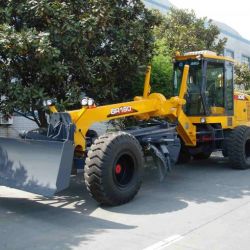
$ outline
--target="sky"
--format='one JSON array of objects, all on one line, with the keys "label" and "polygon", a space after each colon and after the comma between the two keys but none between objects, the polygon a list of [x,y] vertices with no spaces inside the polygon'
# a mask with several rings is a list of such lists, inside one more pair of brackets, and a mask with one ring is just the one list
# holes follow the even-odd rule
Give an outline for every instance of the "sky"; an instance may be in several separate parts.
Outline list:
[{"label": "sky", "polygon": [[197,16],[202,17],[206,16],[209,18],[225,23],[230,26],[241,34],[246,39],[250,40],[250,0],[236,0],[232,1],[228,0],[169,0],[172,4],[179,8],[192,9],[196,12]]}]

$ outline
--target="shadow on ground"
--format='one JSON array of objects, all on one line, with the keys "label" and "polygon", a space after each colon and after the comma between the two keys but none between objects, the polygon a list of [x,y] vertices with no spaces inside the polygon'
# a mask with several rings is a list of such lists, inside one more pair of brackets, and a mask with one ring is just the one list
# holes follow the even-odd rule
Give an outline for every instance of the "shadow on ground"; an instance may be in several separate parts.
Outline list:
[{"label": "shadow on ground", "polygon": [[[185,209],[190,202],[200,203],[213,202],[223,202],[228,199],[236,199],[250,195],[250,170],[243,171],[232,169],[228,160],[218,156],[214,156],[205,161],[194,161],[189,164],[181,165],[176,165],[172,172],[166,178],[162,183],[157,178],[156,171],[148,169],[145,175],[145,180],[141,190],[134,200],[127,204],[117,207],[100,207],[105,211],[124,214],[141,215],[169,213],[180,210]],[[98,219],[89,215],[98,208],[98,204],[88,195],[83,183],[82,178],[77,177],[72,179],[70,188],[53,198],[38,197],[34,200],[11,198],[0,198],[0,222],[14,219],[17,226],[16,230],[20,230],[20,237],[33,233],[34,242],[41,245],[43,240],[52,246],[58,245],[58,249],[69,249],[73,246],[77,246],[80,242],[92,240],[95,234],[111,229],[129,230],[135,228],[135,225],[128,225],[112,222],[104,219]],[[0,240],[7,232],[11,232],[11,228],[0,228]],[[36,225],[31,224],[35,219]],[[56,234],[57,230],[60,230],[60,234]],[[53,235],[58,235],[55,240]],[[43,238],[44,232],[47,238]],[[34,220],[28,220],[25,218],[30,218]],[[52,236],[48,240],[48,235]],[[50,230],[45,233],[44,230]]]},{"label": "shadow on ground", "polygon": [[[88,215],[85,208],[83,212],[79,212],[79,209],[75,210],[67,209],[63,206],[56,207],[31,200],[27,199],[9,198],[0,198],[0,237],[1,245],[0,249],[55,249],[64,250],[71,249],[83,242],[95,241],[95,236],[109,230],[127,230],[135,228],[135,226],[131,226],[102,219],[96,218]],[[60,199],[66,204],[82,198],[74,197],[70,199],[65,197]],[[95,204],[92,210],[89,210],[88,213],[98,206]]]},{"label": "shadow on ground", "polygon": [[108,208],[104,208],[111,211],[116,212],[132,214],[150,214],[174,212],[175,211],[186,208],[191,201],[200,204],[210,202],[223,202],[229,199],[238,199],[244,196],[250,196],[250,169],[246,170],[238,170],[231,167],[228,159],[218,155],[206,160],[193,161],[188,164],[176,165],[173,170],[162,183],[158,182],[155,172],[147,171],[146,176],[142,190],[133,202],[132,204],[126,204],[120,207]]}]

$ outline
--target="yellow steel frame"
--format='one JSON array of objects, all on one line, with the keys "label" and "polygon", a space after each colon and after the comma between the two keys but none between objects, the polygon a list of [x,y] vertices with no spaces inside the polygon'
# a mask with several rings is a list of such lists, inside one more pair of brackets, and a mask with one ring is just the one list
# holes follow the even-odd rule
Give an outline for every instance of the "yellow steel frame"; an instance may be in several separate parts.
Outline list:
[{"label": "yellow steel frame", "polygon": [[[134,101],[115,104],[97,107],[82,107],[80,110],[68,111],[74,124],[76,125],[76,129],[74,139],[75,147],[79,147],[84,151],[86,147],[86,142],[85,138],[87,132],[93,123],[126,117],[130,116],[134,116],[142,120],[147,120],[152,117],[167,117],[172,120],[178,120],[177,131],[184,141],[186,145],[192,146],[196,146],[196,128],[188,118],[183,111],[183,106],[186,102],[184,98],[187,88],[187,79],[189,70],[189,66],[185,66],[183,74],[181,87],[179,95],[168,99],[160,93],[150,93],[151,88],[150,81],[151,68],[150,65],[147,69],[144,86],[143,96],[138,96],[134,98]],[[50,112],[57,112],[55,106],[50,106]]]},{"label": "yellow steel frame", "polygon": [[[184,68],[180,90],[179,96],[175,96],[167,100],[161,93],[151,93],[150,79],[151,69],[150,65],[147,69],[144,85],[143,95],[135,97],[134,101],[114,104],[97,107],[93,106],[89,107],[82,107],[80,110],[68,111],[74,124],[76,125],[76,129],[74,139],[75,147],[79,147],[84,151],[86,147],[86,134],[93,123],[115,119],[131,116],[134,116],[142,120],[147,120],[152,117],[158,117],[167,118],[173,121],[178,121],[177,132],[184,142],[186,146],[196,146],[196,124],[205,123],[209,124],[220,123],[223,129],[231,129],[237,126],[242,125],[250,126],[250,111],[246,112],[247,108],[245,107],[250,107],[250,97],[246,95],[246,101],[235,101],[234,104],[235,105],[234,116],[225,116],[223,110],[218,107],[213,107],[212,112],[212,116],[195,116],[187,117],[183,110],[183,105],[186,105],[185,95],[187,91],[187,82],[189,70],[189,66],[187,64]],[[233,62],[233,59],[226,57],[207,54],[199,55],[206,58]],[[197,59],[197,55],[189,55],[183,56],[177,55],[175,60]],[[57,112],[55,106],[50,107],[51,112]]]}]

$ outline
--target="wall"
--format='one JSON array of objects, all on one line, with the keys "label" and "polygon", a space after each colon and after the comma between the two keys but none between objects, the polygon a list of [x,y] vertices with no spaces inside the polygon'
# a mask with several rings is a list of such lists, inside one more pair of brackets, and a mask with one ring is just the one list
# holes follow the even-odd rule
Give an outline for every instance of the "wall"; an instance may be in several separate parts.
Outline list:
[{"label": "wall", "polygon": [[13,125],[6,126],[0,125],[0,136],[5,137],[10,137],[17,138],[20,132],[24,131],[25,130],[31,130],[37,128],[37,124],[21,116],[14,116],[13,119]]}]

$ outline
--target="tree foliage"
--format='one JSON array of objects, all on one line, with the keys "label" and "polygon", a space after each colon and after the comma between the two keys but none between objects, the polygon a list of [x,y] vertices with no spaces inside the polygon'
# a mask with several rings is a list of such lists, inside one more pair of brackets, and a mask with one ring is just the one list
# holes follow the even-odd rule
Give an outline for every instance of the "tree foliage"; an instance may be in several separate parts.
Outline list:
[{"label": "tree foliage", "polygon": [[244,89],[245,90],[249,91],[250,89],[250,70],[248,65],[246,64],[236,64],[234,68],[234,72],[235,84]]},{"label": "tree foliage", "polygon": [[197,17],[193,10],[189,11],[190,10],[172,8],[166,16],[161,16],[161,25],[155,29],[156,38],[163,41],[169,49],[169,51],[173,56],[177,50],[182,53],[190,51],[203,50],[210,50],[214,51],[218,53],[222,53],[226,42],[226,38],[219,38],[220,31],[217,26],[212,23],[212,20],[209,20],[205,17],[201,18]]},{"label": "tree foliage", "polygon": [[[171,97],[173,90],[171,82],[172,82],[173,68],[173,59],[169,51],[168,47],[163,40],[164,39],[156,39],[155,42],[154,50],[154,54],[150,63],[152,71],[151,72],[151,92],[157,92],[161,93],[167,97]],[[144,66],[139,73],[136,79],[136,84],[133,84],[133,91],[134,95],[141,95],[143,90],[143,85],[145,76],[145,72],[146,70]],[[156,13],[157,16],[160,13]]]},{"label": "tree foliage", "polygon": [[164,44],[162,40],[157,40],[155,44],[155,55],[153,56],[152,63],[152,76],[151,80],[152,84],[152,90],[163,94],[167,97],[171,97],[173,93],[172,83],[173,69],[173,60],[169,52],[169,51],[168,47]]},{"label": "tree foliage", "polygon": [[[24,113],[30,112],[38,125],[45,125],[44,112],[41,108],[40,100],[48,98],[55,98],[62,106],[75,104],[79,99],[79,95],[83,92],[99,101],[109,103],[116,100],[121,101],[131,96],[131,85],[140,65],[147,64],[152,56],[153,44],[152,30],[157,20],[153,14],[145,8],[141,0],[90,0],[86,1],[78,0],[8,0],[10,1],[0,0],[0,93],[6,97],[0,101],[0,112],[11,113],[15,108]],[[38,109],[39,120],[34,113]]]}]

